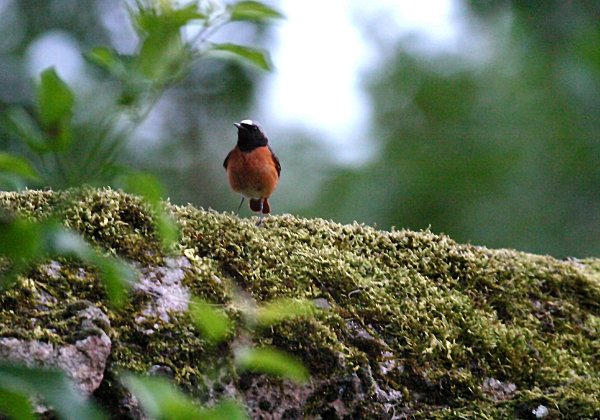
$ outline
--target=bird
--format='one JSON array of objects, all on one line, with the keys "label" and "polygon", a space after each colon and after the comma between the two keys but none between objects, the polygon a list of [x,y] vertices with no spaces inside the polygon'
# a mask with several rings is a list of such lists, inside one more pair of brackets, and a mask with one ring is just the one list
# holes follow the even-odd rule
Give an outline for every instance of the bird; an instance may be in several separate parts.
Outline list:
[{"label": "bird", "polygon": [[228,154],[223,163],[231,188],[236,192],[241,194],[242,198],[237,210],[239,212],[245,198],[249,198],[249,206],[252,211],[260,214],[258,226],[262,225],[263,215],[271,213],[271,208],[268,200],[276,188],[280,178],[281,170],[280,161],[270,148],[268,138],[259,122],[247,119],[235,124],[237,131],[237,144]]}]

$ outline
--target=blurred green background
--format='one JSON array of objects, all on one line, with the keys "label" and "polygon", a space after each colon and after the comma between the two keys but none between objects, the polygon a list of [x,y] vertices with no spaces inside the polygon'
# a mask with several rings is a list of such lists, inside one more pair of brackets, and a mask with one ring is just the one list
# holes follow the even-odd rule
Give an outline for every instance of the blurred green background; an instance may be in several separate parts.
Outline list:
[{"label": "blurred green background", "polygon": [[[404,8],[410,17],[410,2],[382,2],[381,14],[365,16],[356,13],[353,21],[377,59],[360,72],[360,84],[369,111],[356,142],[330,140],[317,125],[269,125],[269,115],[278,113],[265,100],[264,88],[273,75],[236,61],[209,56],[194,62],[186,76],[162,95],[142,124],[133,131],[117,134],[126,137],[127,147],[120,152],[119,164],[156,174],[172,202],[232,212],[239,199],[228,188],[222,162],[236,137],[233,121],[259,116],[282,163],[282,181],[271,202],[275,214],[288,212],[307,217],[320,217],[346,223],[356,220],[382,228],[425,229],[446,233],[459,241],[494,247],[509,247],[561,257],[600,256],[600,1],[454,1],[462,13],[454,23],[471,29],[453,50],[415,48],[415,39],[402,32],[384,35],[386,7]],[[76,144],[83,151],[103,126],[98,123],[116,88],[112,80],[79,57],[91,48],[104,45],[125,53],[135,48],[135,32],[129,24],[123,0],[0,0],[0,104],[2,112],[15,105],[33,107],[34,91],[31,81],[47,66],[54,65],[76,94]],[[232,24],[220,36],[270,49],[277,44],[277,32],[267,24],[245,29]],[[97,177],[85,178],[89,170],[74,151],[68,164],[81,167],[75,179],[57,179],[47,185],[58,189],[84,181],[103,185],[111,182]],[[26,156],[20,141],[0,126],[0,150]],[[306,50],[298,52],[318,74],[330,66],[326,59],[311,59],[311,47],[307,40]],[[368,157],[351,161],[339,158],[350,150]],[[342,45],[331,55],[332,60],[352,45]],[[314,16],[321,11],[307,2]],[[299,82],[310,88],[310,79]],[[65,62],[55,64],[56,56]]]}]

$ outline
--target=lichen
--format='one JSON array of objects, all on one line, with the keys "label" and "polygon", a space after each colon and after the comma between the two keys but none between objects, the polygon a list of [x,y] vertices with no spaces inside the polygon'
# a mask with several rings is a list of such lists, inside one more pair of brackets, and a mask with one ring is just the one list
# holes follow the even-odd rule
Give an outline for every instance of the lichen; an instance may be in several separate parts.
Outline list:
[{"label": "lichen", "polygon": [[[600,259],[562,260],[504,249],[494,250],[455,242],[447,236],[406,230],[382,231],[361,224],[343,225],[319,219],[302,219],[290,215],[270,216],[259,229],[254,220],[185,206],[165,205],[181,229],[181,238],[169,255],[164,255],[157,237],[151,210],[138,198],[117,191],[85,189],[61,192],[0,193],[0,206],[12,213],[34,219],[53,217],[76,230],[101,249],[131,261],[143,271],[163,269],[172,259],[185,258],[187,262],[177,278],[191,293],[222,306],[244,331],[235,296],[241,291],[258,304],[282,297],[315,300],[321,308],[314,317],[301,317],[256,330],[252,339],[257,343],[274,345],[299,357],[311,371],[313,379],[308,391],[295,395],[305,399],[289,412],[313,417],[320,413],[365,417],[468,418],[530,417],[539,405],[547,408],[549,418],[600,418]],[[115,311],[106,304],[102,284],[94,270],[72,260],[50,260],[32,268],[10,289],[0,293],[0,335],[60,342],[68,339],[68,326],[63,323],[65,308],[75,300],[89,300],[109,314],[113,347],[107,378],[124,369],[147,373],[154,365],[166,366],[182,387],[201,400],[237,389],[240,396],[255,395],[254,385],[267,382],[254,375],[239,375],[232,366],[232,350],[236,336],[217,346],[207,342],[185,312],[153,317],[147,312],[150,296],[134,291],[127,307]],[[248,403],[253,413],[275,413],[275,405],[262,400]],[[109,381],[99,395],[111,397],[115,383]],[[284,389],[287,385],[267,381],[270,388]],[[293,402],[289,391],[279,393],[284,401]],[[499,384],[511,384],[509,392]]]}]

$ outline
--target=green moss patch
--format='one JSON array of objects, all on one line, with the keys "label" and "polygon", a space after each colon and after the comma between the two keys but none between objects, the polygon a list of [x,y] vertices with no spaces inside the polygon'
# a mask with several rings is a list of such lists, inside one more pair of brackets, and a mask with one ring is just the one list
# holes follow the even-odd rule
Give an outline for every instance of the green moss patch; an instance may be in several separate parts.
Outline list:
[{"label": "green moss patch", "polygon": [[[185,257],[190,265],[183,268],[182,283],[194,294],[219,305],[241,323],[237,303],[240,290],[258,304],[281,297],[318,300],[321,308],[314,317],[293,319],[256,331],[255,342],[274,345],[302,359],[331,401],[317,401],[314,393],[307,406],[320,410],[337,399],[353,414],[393,412],[419,417],[528,417],[541,404],[552,417],[600,418],[600,259],[562,260],[508,250],[494,250],[456,243],[447,236],[401,230],[386,233],[360,224],[342,225],[319,219],[306,220],[287,215],[269,217],[259,229],[253,220],[190,207],[167,206],[183,232],[171,256],[162,255],[149,209],[137,198],[112,190],[89,191],[0,193],[0,206],[17,215],[35,219],[55,217],[104,250],[123,257],[140,267],[163,267],[166,257]],[[171,320],[144,318],[143,325],[137,324],[149,298],[135,291],[129,305],[117,313],[108,309],[96,274],[64,260],[54,275],[43,266],[32,268],[14,287],[0,294],[0,335],[35,337],[45,340],[62,341],[61,310],[73,300],[87,299],[106,310],[111,320],[114,347],[111,370],[147,371],[154,365],[168,366],[179,383],[200,397],[217,382],[240,380],[231,366],[231,348],[237,337],[216,347],[206,342],[185,314],[174,314]],[[490,378],[512,386],[506,393],[483,386]],[[392,408],[376,396],[400,394]],[[27,323],[35,319],[43,333],[35,335]],[[360,394],[371,398],[358,404],[351,396]],[[348,396],[336,393],[343,382]],[[40,296],[48,300],[40,306]]]}]

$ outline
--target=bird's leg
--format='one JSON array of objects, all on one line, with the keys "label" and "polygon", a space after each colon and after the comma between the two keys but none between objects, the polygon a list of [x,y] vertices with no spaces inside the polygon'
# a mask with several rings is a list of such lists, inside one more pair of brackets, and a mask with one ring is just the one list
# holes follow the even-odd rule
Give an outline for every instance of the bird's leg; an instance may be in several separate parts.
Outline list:
[{"label": "bird's leg", "polygon": [[263,216],[264,216],[262,212],[263,206],[263,201],[261,198],[259,201],[260,205],[259,214],[259,219],[256,225],[258,227],[260,227],[262,224],[263,220]]},{"label": "bird's leg", "polygon": [[245,197],[243,195],[240,202],[240,203],[237,209],[236,214],[239,215],[239,212],[244,201]]}]

